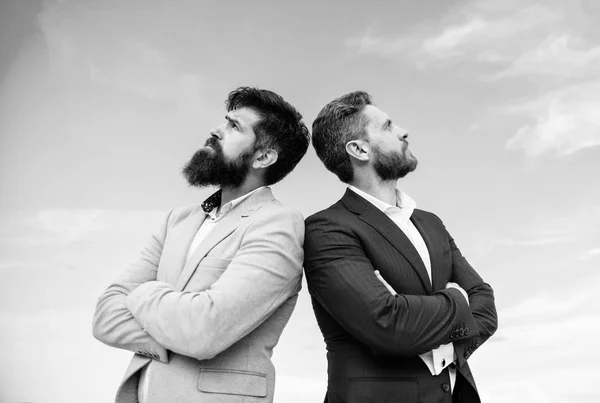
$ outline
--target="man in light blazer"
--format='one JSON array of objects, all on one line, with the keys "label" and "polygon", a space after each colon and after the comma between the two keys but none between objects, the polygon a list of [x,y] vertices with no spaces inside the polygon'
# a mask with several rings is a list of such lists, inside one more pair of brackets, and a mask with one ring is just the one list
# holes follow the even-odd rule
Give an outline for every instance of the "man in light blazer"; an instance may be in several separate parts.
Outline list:
[{"label": "man in light blazer", "polygon": [[341,201],[306,219],[305,272],[315,314],[327,346],[328,372],[328,389],[326,400],[330,403],[452,403],[476,403],[480,400],[467,358],[496,331],[497,319],[493,291],[464,258],[440,219],[432,213],[417,209],[414,200],[397,188],[398,180],[416,168],[417,160],[408,148],[408,133],[396,125],[386,113],[372,105],[369,94],[359,91],[344,95],[323,107],[313,125],[313,146],[325,166],[349,186]]},{"label": "man in light blazer", "polygon": [[221,188],[201,204],[172,210],[165,218],[139,256],[99,298],[93,322],[93,335],[105,344],[135,352],[115,398],[117,403],[212,402],[240,403],[273,402],[275,373],[271,355],[295,306],[302,277],[304,225],[301,213],[284,206],[276,200],[268,186],[282,180],[296,165],[307,151],[310,136],[300,114],[277,94],[267,90],[242,87],[230,93],[226,103],[225,124],[211,131],[204,147],[197,151],[182,172],[191,186],[215,185]]}]

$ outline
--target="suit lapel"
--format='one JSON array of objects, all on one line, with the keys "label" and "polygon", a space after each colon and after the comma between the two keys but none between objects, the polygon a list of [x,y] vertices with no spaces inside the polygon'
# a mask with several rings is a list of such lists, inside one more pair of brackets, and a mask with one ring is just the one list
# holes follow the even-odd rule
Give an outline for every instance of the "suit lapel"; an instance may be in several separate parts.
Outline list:
[{"label": "suit lapel", "polygon": [[432,286],[424,264],[413,244],[399,227],[388,217],[381,211],[366,200],[348,189],[342,200],[348,209],[357,214],[360,219],[372,227],[391,243],[406,259],[417,273],[421,281],[423,286],[430,295],[432,292]]},{"label": "suit lapel", "polygon": [[443,243],[438,234],[428,221],[422,218],[418,210],[415,210],[411,218],[411,220],[421,235],[427,247],[429,253],[431,268],[431,273],[433,286],[433,290],[436,291],[445,288],[444,279],[440,271],[443,269],[443,258],[442,260]]},{"label": "suit lapel", "polygon": [[176,261],[172,269],[167,271],[168,275],[167,282],[170,284],[174,284],[181,275],[182,272],[186,263],[187,254],[196,234],[208,215],[199,207],[192,211],[183,221],[180,227],[172,231],[173,243],[172,241],[173,248],[176,248],[174,254]]},{"label": "suit lapel", "polygon": [[178,291],[182,291],[185,287],[194,273],[201,260],[218,244],[238,228],[241,222],[249,217],[253,211],[257,210],[265,203],[274,199],[270,188],[264,188],[249,197],[224,216],[208,235],[200,244],[187,261],[176,283],[175,288]]}]

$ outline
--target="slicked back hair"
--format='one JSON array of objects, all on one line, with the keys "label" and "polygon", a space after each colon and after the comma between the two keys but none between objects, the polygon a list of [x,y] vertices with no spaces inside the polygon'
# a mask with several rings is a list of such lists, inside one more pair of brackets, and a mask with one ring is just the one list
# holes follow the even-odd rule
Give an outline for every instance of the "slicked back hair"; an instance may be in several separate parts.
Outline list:
[{"label": "slicked back hair", "polygon": [[265,179],[267,186],[278,182],[291,172],[305,154],[310,142],[310,135],[307,127],[302,121],[302,115],[279,95],[271,91],[267,90],[249,87],[239,87],[230,93],[225,103],[227,111],[246,107],[251,109],[259,115],[260,119],[253,127],[256,137],[254,149],[258,150],[272,148],[278,152],[278,160],[266,170]]},{"label": "slicked back hair", "polygon": [[327,169],[337,175],[342,182],[348,183],[352,181],[354,173],[350,158],[346,150],[346,145],[349,141],[367,138],[366,124],[368,119],[362,113],[366,105],[372,104],[370,95],[363,91],[356,91],[344,95],[330,102],[322,108],[312,126],[312,142],[317,154]]}]

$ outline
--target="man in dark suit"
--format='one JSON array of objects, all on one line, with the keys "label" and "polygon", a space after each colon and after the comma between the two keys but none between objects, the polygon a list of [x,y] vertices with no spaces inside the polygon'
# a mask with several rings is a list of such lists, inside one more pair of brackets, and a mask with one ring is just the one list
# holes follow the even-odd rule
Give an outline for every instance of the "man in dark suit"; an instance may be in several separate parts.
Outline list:
[{"label": "man in dark suit", "polygon": [[440,219],[432,213],[416,209],[414,200],[397,188],[397,181],[416,168],[417,160],[408,148],[407,132],[394,124],[386,113],[372,105],[369,93],[353,92],[332,101],[322,109],[313,124],[313,146],[325,166],[350,186],[341,200],[306,220],[305,251],[305,272],[315,314],[327,346],[328,370],[328,390],[326,399],[329,403],[444,402],[481,402],[467,360],[472,353],[496,331],[497,321],[493,292],[462,255]]}]

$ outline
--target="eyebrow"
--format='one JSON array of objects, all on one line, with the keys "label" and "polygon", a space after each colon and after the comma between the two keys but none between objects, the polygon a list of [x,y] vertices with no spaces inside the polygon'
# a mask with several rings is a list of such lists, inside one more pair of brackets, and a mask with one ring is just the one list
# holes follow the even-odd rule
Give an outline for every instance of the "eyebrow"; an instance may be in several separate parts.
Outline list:
[{"label": "eyebrow", "polygon": [[231,122],[236,124],[241,127],[241,124],[239,120],[232,117],[226,114],[225,119]]}]

